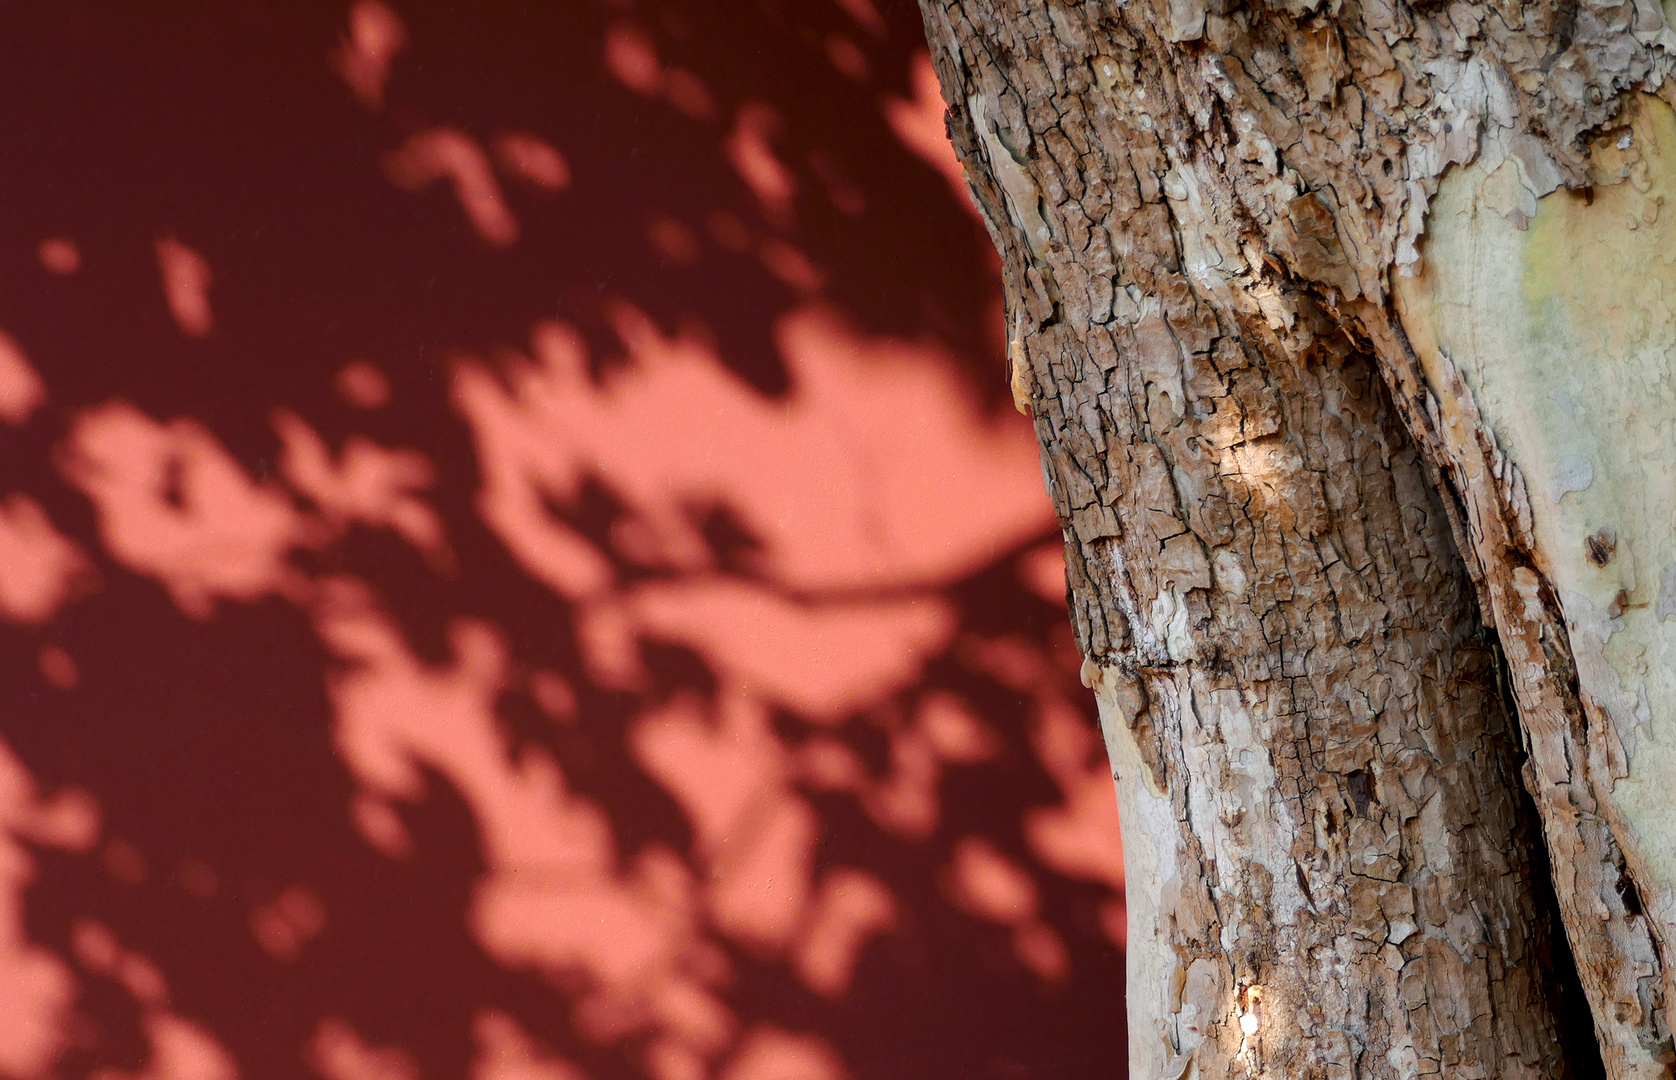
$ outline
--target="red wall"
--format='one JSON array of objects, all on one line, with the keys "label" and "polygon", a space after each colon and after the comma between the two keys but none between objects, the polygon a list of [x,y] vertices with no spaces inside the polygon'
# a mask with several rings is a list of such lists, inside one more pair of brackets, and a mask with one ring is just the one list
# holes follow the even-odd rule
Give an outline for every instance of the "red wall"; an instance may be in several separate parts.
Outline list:
[{"label": "red wall", "polygon": [[1028,425],[1007,400],[994,255],[965,198],[909,0],[675,0],[665,3],[223,0],[162,6],[22,0],[0,6],[0,855],[0,1076],[179,1078],[808,1080],[1121,1076],[1123,876],[1110,779],[1064,617],[1059,549]]}]

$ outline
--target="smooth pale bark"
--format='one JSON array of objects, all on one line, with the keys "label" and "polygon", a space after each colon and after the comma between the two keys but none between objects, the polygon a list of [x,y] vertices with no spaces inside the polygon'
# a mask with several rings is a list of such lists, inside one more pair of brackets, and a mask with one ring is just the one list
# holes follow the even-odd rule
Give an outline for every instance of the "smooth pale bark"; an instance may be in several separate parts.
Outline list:
[{"label": "smooth pale bark", "polygon": [[[1557,1076],[1594,1070],[1595,1045],[1560,1047],[1555,1034],[1580,985],[1608,1076],[1665,1077],[1672,1062],[1668,946],[1676,909],[1676,776],[1664,615],[1676,613],[1676,507],[1666,498],[1676,451],[1670,372],[1672,253],[1659,213],[1676,122],[1638,93],[1661,88],[1675,38],[1655,3],[1406,4],[1372,0],[1238,7],[1222,0],[922,0],[954,139],[1004,261],[1017,396],[1035,415],[1048,485],[1065,528],[1073,615],[1117,774],[1129,869],[1131,1066],[1133,1076]],[[1556,906],[1578,962],[1574,973],[1551,937]],[[1640,248],[1615,255],[1632,219]]]},{"label": "smooth pale bark", "polygon": [[[1676,115],[1664,101],[1638,94],[1595,141],[1587,195],[1557,192],[1536,201],[1508,162],[1491,171],[1479,164],[1449,173],[1433,201],[1424,274],[1395,280],[1403,320],[1446,421],[1500,458],[1500,474],[1479,485],[1500,501],[1529,565],[1512,560],[1492,577],[1491,601],[1508,642],[1510,679],[1529,718],[1534,772],[1545,793],[1557,875],[1578,867],[1575,919],[1602,928],[1607,939],[1583,971],[1599,1010],[1639,1021],[1651,1075],[1669,1076],[1668,1021],[1657,1015],[1672,1001],[1662,945],[1676,929],[1676,637],[1663,624],[1676,610],[1676,332],[1676,230],[1659,205],[1676,191]],[[1564,657],[1550,657],[1543,637],[1568,645]]]}]

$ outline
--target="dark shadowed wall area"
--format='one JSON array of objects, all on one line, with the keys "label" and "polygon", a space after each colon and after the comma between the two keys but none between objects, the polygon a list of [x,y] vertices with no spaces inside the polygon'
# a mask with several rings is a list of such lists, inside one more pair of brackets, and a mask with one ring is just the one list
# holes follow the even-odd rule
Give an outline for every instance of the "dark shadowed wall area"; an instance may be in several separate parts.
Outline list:
[{"label": "dark shadowed wall area", "polygon": [[1112,787],[1064,615],[1061,559],[1029,429],[1009,402],[993,253],[963,194],[913,5],[905,0],[567,0],[561,3],[248,0],[160,4],[17,0],[0,5],[0,1077],[112,1080],[617,1080],[902,1080],[1122,1076],[1123,894]]}]

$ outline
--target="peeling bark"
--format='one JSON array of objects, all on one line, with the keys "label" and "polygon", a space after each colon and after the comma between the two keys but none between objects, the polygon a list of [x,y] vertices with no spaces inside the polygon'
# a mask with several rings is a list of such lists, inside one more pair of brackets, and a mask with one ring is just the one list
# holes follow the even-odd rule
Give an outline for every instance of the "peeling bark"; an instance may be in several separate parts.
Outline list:
[{"label": "peeling bark", "polygon": [[[1507,267],[1541,263],[1561,296],[1594,265],[1572,257],[1554,205],[1625,180],[1644,229],[1657,224],[1662,173],[1623,157],[1622,131],[1657,132],[1623,103],[1665,86],[1676,38],[1656,3],[1347,0],[1240,7],[1217,0],[921,0],[957,146],[1004,263],[1016,394],[1035,416],[1048,486],[1064,527],[1073,616],[1117,775],[1129,867],[1131,1066],[1133,1076],[1548,1076],[1666,1077],[1672,1062],[1668,941],[1676,926],[1676,844],[1658,783],[1676,778],[1651,746],[1667,699],[1662,564],[1676,565],[1664,480],[1635,476],[1627,454],[1545,458],[1541,409],[1503,406],[1529,389],[1532,367],[1563,362],[1510,331],[1479,355],[1483,320],[1529,318],[1532,302],[1480,316],[1457,296],[1529,297]],[[1560,1049],[1567,980],[1580,981],[1599,1044]],[[1676,396],[1640,441],[1675,464]],[[1673,324],[1641,321],[1632,344],[1669,346]],[[1616,461],[1607,502],[1572,495]],[[1552,895],[1577,962],[1573,976],[1551,926]],[[1664,378],[1656,356],[1611,385]],[[1558,513],[1525,487],[1537,466]],[[1610,623],[1634,607],[1629,634],[1615,645]]]}]

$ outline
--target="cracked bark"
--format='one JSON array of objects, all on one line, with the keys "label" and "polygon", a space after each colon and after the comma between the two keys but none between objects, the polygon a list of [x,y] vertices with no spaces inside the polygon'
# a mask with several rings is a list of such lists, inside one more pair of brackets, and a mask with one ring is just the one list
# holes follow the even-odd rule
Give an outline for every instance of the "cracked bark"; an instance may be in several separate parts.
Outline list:
[{"label": "cracked bark", "polygon": [[[1589,455],[1544,458],[1547,415],[1517,398],[1559,363],[1529,339],[1488,334],[1467,293],[1503,321],[1552,316],[1555,294],[1585,308],[1600,260],[1567,238],[1606,219],[1554,208],[1618,184],[1610,211],[1655,229],[1676,123],[1648,120],[1647,92],[1668,94],[1673,36],[1657,3],[1302,1],[1241,7],[1221,0],[921,0],[954,140],[1004,263],[1015,393],[1035,416],[1047,484],[1064,529],[1072,614],[1117,777],[1129,867],[1131,1076],[1289,1076],[1671,1076],[1669,936],[1676,931],[1676,852],[1655,736],[1664,704],[1660,626],[1676,609],[1676,535],[1635,540],[1641,575],[1614,567],[1622,521],[1652,521],[1676,458],[1676,397],[1649,392],[1670,422],[1648,427],[1654,478],[1614,480],[1617,502],[1587,503]],[[1561,1040],[1581,993],[1594,1026],[1582,1041]],[[1577,341],[1617,332],[1573,311]],[[1669,318],[1633,340],[1669,346]],[[1655,388],[1664,370],[1643,357],[1635,374]],[[1614,619],[1628,626],[1637,653],[1613,645]],[[1544,470],[1553,508],[1525,489]],[[1603,346],[1601,363],[1627,365],[1625,347]]]}]

